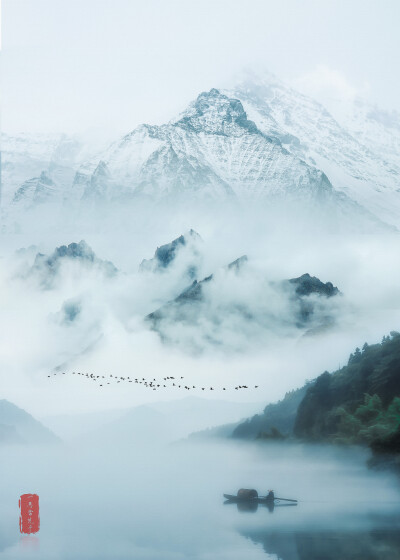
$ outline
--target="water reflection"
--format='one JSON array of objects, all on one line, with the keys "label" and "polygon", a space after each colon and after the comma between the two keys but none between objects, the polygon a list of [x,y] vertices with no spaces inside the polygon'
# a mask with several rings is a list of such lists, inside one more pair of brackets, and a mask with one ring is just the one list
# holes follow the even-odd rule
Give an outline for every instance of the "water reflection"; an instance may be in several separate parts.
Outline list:
[{"label": "water reflection", "polygon": [[20,542],[20,547],[26,551],[32,551],[36,552],[40,550],[40,541],[38,537],[33,535],[25,535],[21,537]]},{"label": "water reflection", "polygon": [[318,531],[280,532],[267,530],[261,531],[249,531],[242,534],[255,543],[261,544],[265,552],[269,555],[275,555],[281,560],[398,560],[400,556],[400,534],[398,529],[380,529],[368,531],[336,531],[333,527],[332,530]]},{"label": "water reflection", "polygon": [[[22,560],[35,557],[45,560],[143,560],[214,560],[262,560],[268,554],[286,560],[354,560],[393,560],[400,557],[398,530],[400,519],[400,496],[397,478],[390,474],[371,472],[365,467],[365,452],[347,450],[343,452],[314,446],[241,444],[220,441],[163,446],[158,442],[144,446],[118,442],[105,450],[102,445],[66,446],[53,450],[13,448],[2,450],[0,488],[0,560]],[[40,495],[40,551],[21,546],[18,521],[18,497],[28,490]],[[278,495],[299,498],[298,505],[251,503],[224,505],[222,492],[243,487],[259,489],[274,488]],[[22,471],[19,465],[28,463],[30,468]]]},{"label": "water reflection", "polygon": [[274,512],[275,508],[286,507],[295,507],[298,505],[295,503],[289,503],[285,504],[281,503],[267,502],[250,501],[246,502],[247,501],[239,502],[235,503],[229,500],[225,500],[223,505],[236,505],[238,511],[241,512],[253,512],[253,513],[257,511],[259,507],[267,509],[270,513]]}]

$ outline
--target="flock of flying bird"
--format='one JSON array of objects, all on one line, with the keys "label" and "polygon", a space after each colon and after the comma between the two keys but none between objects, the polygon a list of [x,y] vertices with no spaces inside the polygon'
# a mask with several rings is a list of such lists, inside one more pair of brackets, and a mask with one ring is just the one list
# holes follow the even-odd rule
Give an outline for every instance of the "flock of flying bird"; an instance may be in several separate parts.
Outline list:
[{"label": "flock of flying bird", "polygon": [[[161,390],[168,387],[174,387],[177,389],[183,389],[188,391],[197,389],[198,390],[207,391],[205,390],[213,391],[218,389],[214,387],[204,387],[184,385],[183,381],[184,377],[176,378],[172,376],[163,377],[162,383],[155,378],[149,380],[143,377],[141,378],[120,377],[111,375],[105,376],[79,372],[72,372],[71,375],[78,375],[99,383],[100,387],[106,386],[114,382],[118,383],[125,382],[139,384],[153,390]],[[238,385],[234,387],[235,390],[248,389],[251,387],[245,385]],[[67,375],[66,371],[59,373],[52,373],[53,376],[60,375]],[[227,387],[222,387],[220,390],[226,391]],[[257,389],[259,386],[255,384],[254,389]],[[48,379],[52,377],[51,375],[48,375]]]}]

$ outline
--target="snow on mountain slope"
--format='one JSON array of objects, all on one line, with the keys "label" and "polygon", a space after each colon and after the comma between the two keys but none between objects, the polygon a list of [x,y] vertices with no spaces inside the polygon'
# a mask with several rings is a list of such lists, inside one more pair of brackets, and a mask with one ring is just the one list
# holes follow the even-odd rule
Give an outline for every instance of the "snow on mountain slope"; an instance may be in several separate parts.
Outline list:
[{"label": "snow on mountain slope", "polygon": [[81,164],[88,156],[87,147],[78,139],[69,137],[64,134],[21,134],[13,136],[2,132],[1,138],[2,164],[1,174],[2,194],[2,204],[5,208],[11,203],[20,205],[25,209],[32,204],[51,201],[60,201],[62,197],[62,189],[70,187],[77,166]]},{"label": "snow on mountain slope", "polygon": [[365,224],[384,222],[400,226],[400,155],[400,119],[359,102],[356,110],[339,122],[322,105],[290,88],[271,75],[264,75],[263,79],[247,77],[229,91],[213,90],[201,93],[177,119],[160,126],[142,125],[82,164],[82,151],[66,138],[39,138],[36,143],[30,139],[5,139],[3,186],[8,195],[3,197],[3,207],[26,208],[45,201],[82,204],[115,201],[143,197],[154,201],[182,197],[192,202],[197,199],[266,200],[280,199],[303,200],[311,208],[315,203],[349,219],[357,214]]},{"label": "snow on mountain slope", "polygon": [[249,116],[265,134],[276,134],[288,151],[325,172],[334,188],[346,194],[385,221],[399,225],[400,211],[400,119],[395,120],[396,114],[388,115],[359,100],[346,113],[338,109],[337,114],[341,116],[340,123],[321,105],[312,99],[290,88],[270,74],[261,79],[248,76],[231,90],[225,93],[241,100],[245,109]]},{"label": "snow on mountain slope", "polygon": [[[332,113],[339,122],[348,129],[351,134],[361,142],[380,159],[388,163],[388,177],[383,179],[371,197],[371,201],[377,212],[384,216],[393,217],[393,223],[398,222],[399,210],[400,186],[400,114],[394,110],[390,112],[382,110],[359,97],[346,103],[340,101],[330,102],[328,106]],[[395,192],[392,194],[393,188]]]},{"label": "snow on mountain slope", "polygon": [[[25,183],[33,178],[38,179],[43,170],[47,169],[49,165],[56,147],[60,140],[60,135],[35,135],[23,134],[16,136],[12,136],[2,133],[2,164],[1,175],[3,206],[8,204],[12,199],[18,189]],[[26,184],[24,190],[31,190]],[[32,192],[29,197],[27,192],[27,198],[31,198]]]},{"label": "snow on mountain slope", "polygon": [[56,185],[44,170],[39,176],[26,181],[18,188],[12,200],[17,203],[27,204],[45,202],[57,197],[58,193]]},{"label": "snow on mountain slope", "polygon": [[[248,119],[240,101],[225,96],[215,89],[201,94],[177,120],[159,127],[143,125],[110,147],[102,157],[102,164],[106,175],[102,182],[101,195],[115,198],[128,195],[145,195],[155,198],[167,196],[184,195],[215,198],[236,196],[240,198],[259,198],[291,193],[301,197],[322,198],[332,196],[332,188],[324,173],[309,165],[283,148],[278,140],[261,132],[254,123]],[[98,164],[93,163],[79,170],[72,188],[73,196],[78,189],[81,197],[86,198],[94,195],[96,190],[93,184],[94,177],[98,170]]]}]

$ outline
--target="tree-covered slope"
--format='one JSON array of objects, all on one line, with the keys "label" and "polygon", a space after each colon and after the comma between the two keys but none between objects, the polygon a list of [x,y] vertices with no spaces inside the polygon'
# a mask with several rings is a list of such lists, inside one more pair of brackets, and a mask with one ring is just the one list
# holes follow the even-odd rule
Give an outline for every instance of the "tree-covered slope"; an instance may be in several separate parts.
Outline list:
[{"label": "tree-covered slope", "polygon": [[275,437],[291,435],[295,421],[298,407],[305,395],[309,385],[302,386],[302,388],[288,392],[282,400],[277,403],[270,404],[266,406],[262,414],[258,414],[238,425],[234,430],[232,434],[233,438],[249,439]]},{"label": "tree-covered slope", "polygon": [[390,336],[384,337],[381,344],[365,345],[362,350],[358,349],[350,356],[348,365],[330,375],[327,371],[319,376],[309,388],[299,406],[294,427],[294,434],[298,437],[309,440],[331,441],[341,443],[363,443],[378,451],[400,452],[400,333],[392,332]]},{"label": "tree-covered slope", "polygon": [[390,336],[384,336],[381,343],[372,345],[364,344],[362,351],[358,348],[351,354],[347,365],[331,374],[326,371],[315,380],[296,390],[287,393],[283,399],[277,403],[267,405],[262,414],[256,415],[235,427],[231,436],[243,439],[271,439],[283,436],[293,436],[308,441],[318,441],[347,444],[360,444],[367,445],[377,454],[389,453],[400,457],[400,332],[391,332]]}]

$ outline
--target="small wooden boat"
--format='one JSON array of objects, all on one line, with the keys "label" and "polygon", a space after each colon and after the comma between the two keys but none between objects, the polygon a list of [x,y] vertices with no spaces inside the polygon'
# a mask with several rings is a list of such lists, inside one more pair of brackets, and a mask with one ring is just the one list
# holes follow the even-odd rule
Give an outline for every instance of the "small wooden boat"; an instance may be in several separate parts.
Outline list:
[{"label": "small wooden boat", "polygon": [[297,500],[291,499],[282,498],[274,496],[259,496],[257,491],[252,489],[240,489],[236,495],[227,494],[223,494],[224,498],[229,502],[234,503],[247,503],[268,504],[275,503],[280,501],[284,501],[294,503],[292,504],[297,504]]}]

